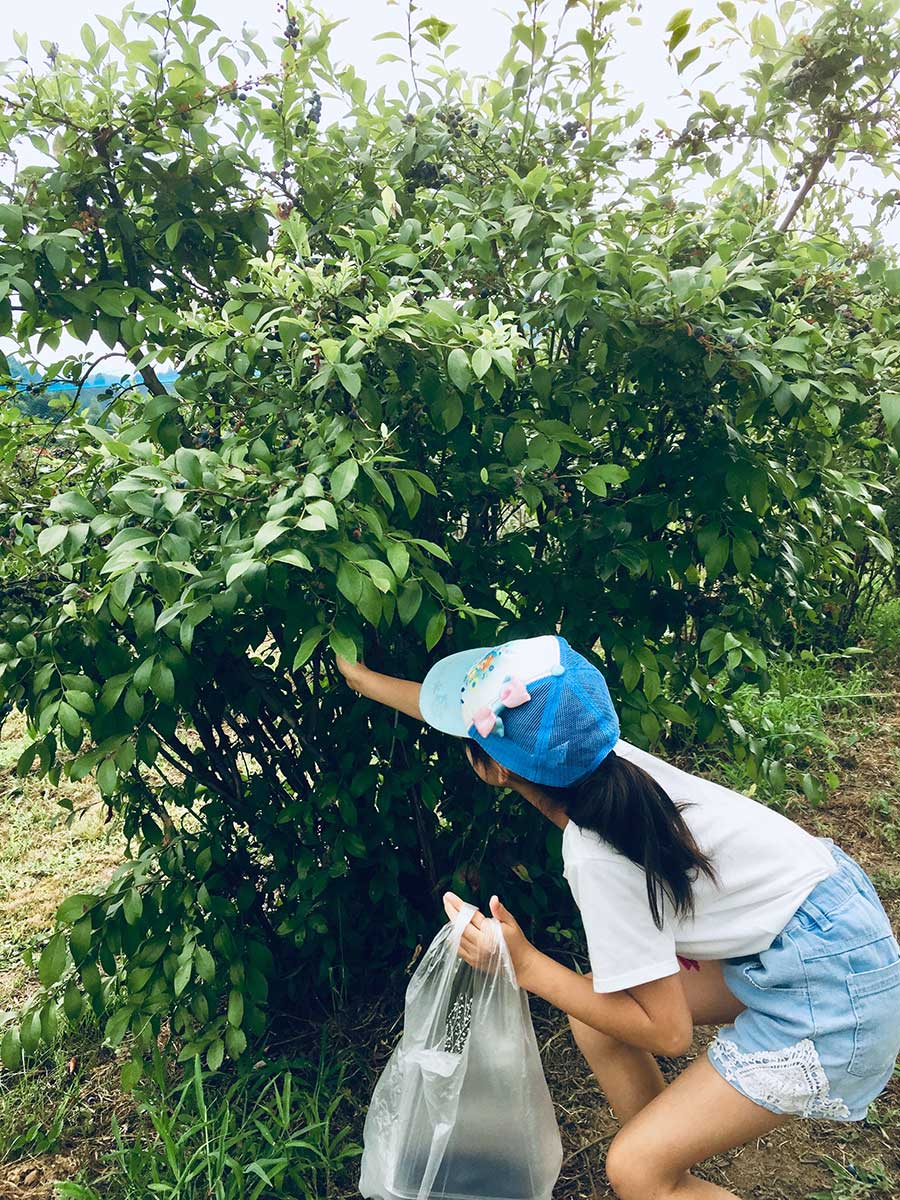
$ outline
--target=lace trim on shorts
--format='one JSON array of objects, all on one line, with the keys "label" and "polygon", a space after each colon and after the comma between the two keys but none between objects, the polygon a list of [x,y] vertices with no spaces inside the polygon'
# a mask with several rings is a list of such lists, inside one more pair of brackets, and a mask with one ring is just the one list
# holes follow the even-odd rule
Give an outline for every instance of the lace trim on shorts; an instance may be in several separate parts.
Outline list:
[{"label": "lace trim on shorts", "polygon": [[850,1118],[850,1112],[844,1101],[830,1097],[830,1085],[812,1040],[807,1038],[775,1051],[742,1052],[735,1043],[717,1035],[707,1048],[722,1066],[725,1079],[733,1082],[754,1101],[777,1112],[816,1118]]}]

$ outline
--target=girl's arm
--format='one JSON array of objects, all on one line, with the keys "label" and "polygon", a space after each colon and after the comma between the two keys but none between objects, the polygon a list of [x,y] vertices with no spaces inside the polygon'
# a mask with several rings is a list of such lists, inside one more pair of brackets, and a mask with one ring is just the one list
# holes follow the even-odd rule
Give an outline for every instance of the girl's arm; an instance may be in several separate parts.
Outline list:
[{"label": "girl's arm", "polygon": [[425,723],[418,704],[421,686],[419,682],[401,679],[373,671],[360,662],[352,663],[340,656],[336,656],[336,662],[339,669],[352,689],[367,697],[387,706],[392,707]]},{"label": "girl's arm", "polygon": [[[492,916],[500,922],[519,985],[591,1027],[619,1040],[663,1056],[676,1056],[689,1050],[693,1034],[693,1023],[678,973],[612,993],[595,993],[591,978],[573,971],[537,950],[527,939],[515,919],[494,896],[490,905]],[[460,955],[474,967],[489,960],[490,947],[482,944],[480,928],[484,921],[482,914],[476,912],[463,932],[460,942]],[[444,895],[445,911],[452,920],[463,902],[454,893]]]},{"label": "girl's arm", "polygon": [[673,1057],[686,1053],[692,1043],[693,1025],[677,973],[621,992],[595,993],[591,978],[579,974],[532,947],[533,953],[516,972],[520,986],[544,999],[585,1024],[620,1040],[662,1056]]}]

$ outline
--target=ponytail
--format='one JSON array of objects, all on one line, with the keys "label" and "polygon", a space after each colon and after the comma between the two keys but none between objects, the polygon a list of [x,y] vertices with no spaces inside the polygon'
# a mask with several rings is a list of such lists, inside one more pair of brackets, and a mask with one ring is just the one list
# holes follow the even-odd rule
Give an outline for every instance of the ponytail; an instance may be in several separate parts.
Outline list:
[{"label": "ponytail", "polygon": [[[681,813],[690,802],[675,803],[648,773],[634,763],[619,756],[613,750],[589,776],[570,786],[534,785],[561,807],[577,826],[594,832],[645,871],[648,902],[656,927],[662,929],[664,892],[668,894],[677,914],[694,916],[695,906],[690,872],[702,872],[717,883],[717,876],[711,860],[699,849]],[[473,759],[487,765],[493,762],[478,742],[466,738]]]}]

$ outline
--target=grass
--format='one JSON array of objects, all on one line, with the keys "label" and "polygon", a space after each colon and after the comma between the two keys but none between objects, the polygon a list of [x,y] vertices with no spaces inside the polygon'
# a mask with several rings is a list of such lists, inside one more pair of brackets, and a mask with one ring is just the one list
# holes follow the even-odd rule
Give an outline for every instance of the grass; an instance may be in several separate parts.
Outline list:
[{"label": "grass", "polygon": [[258,1064],[212,1082],[196,1057],[178,1082],[168,1081],[162,1058],[157,1059],[154,1082],[135,1091],[136,1105],[142,1121],[139,1131],[126,1133],[113,1116],[113,1146],[105,1175],[90,1183],[78,1178],[59,1185],[58,1195],[73,1200],[146,1200],[147,1193],[168,1200],[274,1200],[321,1200],[334,1194],[334,1187],[356,1183],[349,1177],[362,1149],[349,1138],[349,1129],[341,1110],[349,1100],[343,1088],[343,1068],[329,1060],[324,1040],[317,1065],[302,1059],[281,1059]]},{"label": "grass", "polygon": [[765,758],[761,772],[749,756],[733,759],[701,746],[691,749],[695,767],[714,771],[723,783],[778,808],[791,809],[802,803],[801,794],[813,805],[823,801],[827,789],[836,787],[840,777],[835,770],[838,758],[877,729],[878,707],[888,696],[878,674],[866,661],[851,653],[815,654],[807,651],[775,662],[770,669],[771,688],[763,694],[752,685],[742,685],[730,696],[731,716],[747,748],[752,747]]},{"label": "grass", "polygon": [[868,1159],[863,1165],[850,1162],[845,1165],[826,1155],[822,1155],[822,1162],[832,1174],[833,1182],[828,1191],[819,1191],[809,1194],[808,1200],[892,1200],[897,1194],[894,1189],[895,1180],[879,1158]]},{"label": "grass", "polygon": [[[60,901],[83,885],[93,886],[107,878],[122,855],[122,831],[118,818],[105,822],[105,808],[90,783],[63,783],[56,789],[36,777],[18,778],[14,772],[15,763],[27,743],[24,719],[14,712],[3,725],[0,746],[0,1014],[26,987],[25,952],[46,938]],[[66,812],[58,801],[72,802],[73,813]]]},{"label": "grass", "polygon": [[78,1024],[65,1027],[51,1044],[27,1059],[19,1072],[5,1069],[0,1074],[0,1163],[59,1151],[65,1142],[90,1137],[96,1133],[94,1102],[112,1086],[117,1091],[118,1072],[112,1052],[100,1048],[102,1029],[88,1008]]},{"label": "grass", "polygon": [[864,634],[876,653],[883,658],[895,659],[900,657],[900,596],[883,602],[874,611]]},{"label": "grass", "polygon": [[[127,1045],[114,1052],[101,1047],[102,1025],[90,1012],[27,1061],[21,1071],[0,1074],[0,1197],[46,1195],[46,1190],[5,1191],[23,1180],[45,1188],[60,1174],[52,1195],[73,1200],[146,1200],[148,1195],[174,1200],[311,1200],[353,1193],[359,1149],[349,1134],[358,1109],[343,1081],[344,1067],[331,1058],[323,1039],[317,1062],[297,1055],[268,1058],[235,1071],[211,1076],[197,1058],[181,1069],[157,1049],[150,1077],[129,1093],[119,1087],[119,1067],[128,1057]],[[2,1163],[18,1165],[4,1175]]]}]

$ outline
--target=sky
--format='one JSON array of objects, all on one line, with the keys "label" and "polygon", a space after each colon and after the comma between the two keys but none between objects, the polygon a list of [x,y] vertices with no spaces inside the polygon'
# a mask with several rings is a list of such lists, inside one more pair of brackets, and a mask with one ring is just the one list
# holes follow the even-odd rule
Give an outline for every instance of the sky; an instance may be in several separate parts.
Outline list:
[{"label": "sky", "polygon": [[[689,5],[683,0],[644,0],[634,6],[641,25],[629,25],[625,9],[614,17],[616,57],[609,68],[610,76],[620,83],[635,104],[640,99],[646,105],[633,134],[644,127],[652,134],[656,131],[655,116],[680,129],[693,106],[680,93],[693,72],[699,72],[706,58],[680,78],[666,54],[666,26],[675,12]],[[377,33],[404,25],[406,3],[391,3],[387,0],[318,0],[317,6],[331,17],[344,21],[333,34],[332,60],[354,64],[357,73],[376,85],[396,77],[402,69],[398,64],[377,64],[378,57],[400,44],[373,40]],[[452,39],[460,48],[453,62],[473,73],[489,72],[507,50],[509,19],[522,5],[506,0],[416,0],[418,16],[435,15],[456,23]],[[79,30],[95,13],[116,18],[123,8],[119,0],[97,0],[88,4],[76,4],[69,0],[29,0],[25,7],[10,6],[11,16],[0,28],[0,59],[15,58],[19,52],[13,40],[13,30],[28,34],[31,61],[43,61],[40,39],[57,41],[63,51],[82,52]],[[257,31],[257,40],[278,59],[272,38],[280,34],[285,17],[277,8],[278,0],[258,0],[252,7],[244,0],[198,0],[197,11],[215,20],[225,35],[238,36],[244,23]],[[717,11],[716,0],[696,0],[691,6],[693,28]],[[740,47],[729,49],[728,74],[734,80],[750,61]],[[775,15],[776,0],[738,0],[738,9]],[[886,186],[879,173],[859,171],[857,182],[872,189]],[[900,245],[900,221],[883,232],[890,244]],[[161,7],[160,0],[146,0],[135,7],[153,12]],[[61,343],[60,352],[69,352],[82,344],[68,338]],[[59,353],[43,349],[40,360],[49,361]],[[0,339],[0,349],[14,349],[8,339]],[[679,55],[693,43],[687,39],[678,50]],[[865,208],[859,207],[859,220],[865,220]],[[96,349],[106,349],[98,338]]]}]

